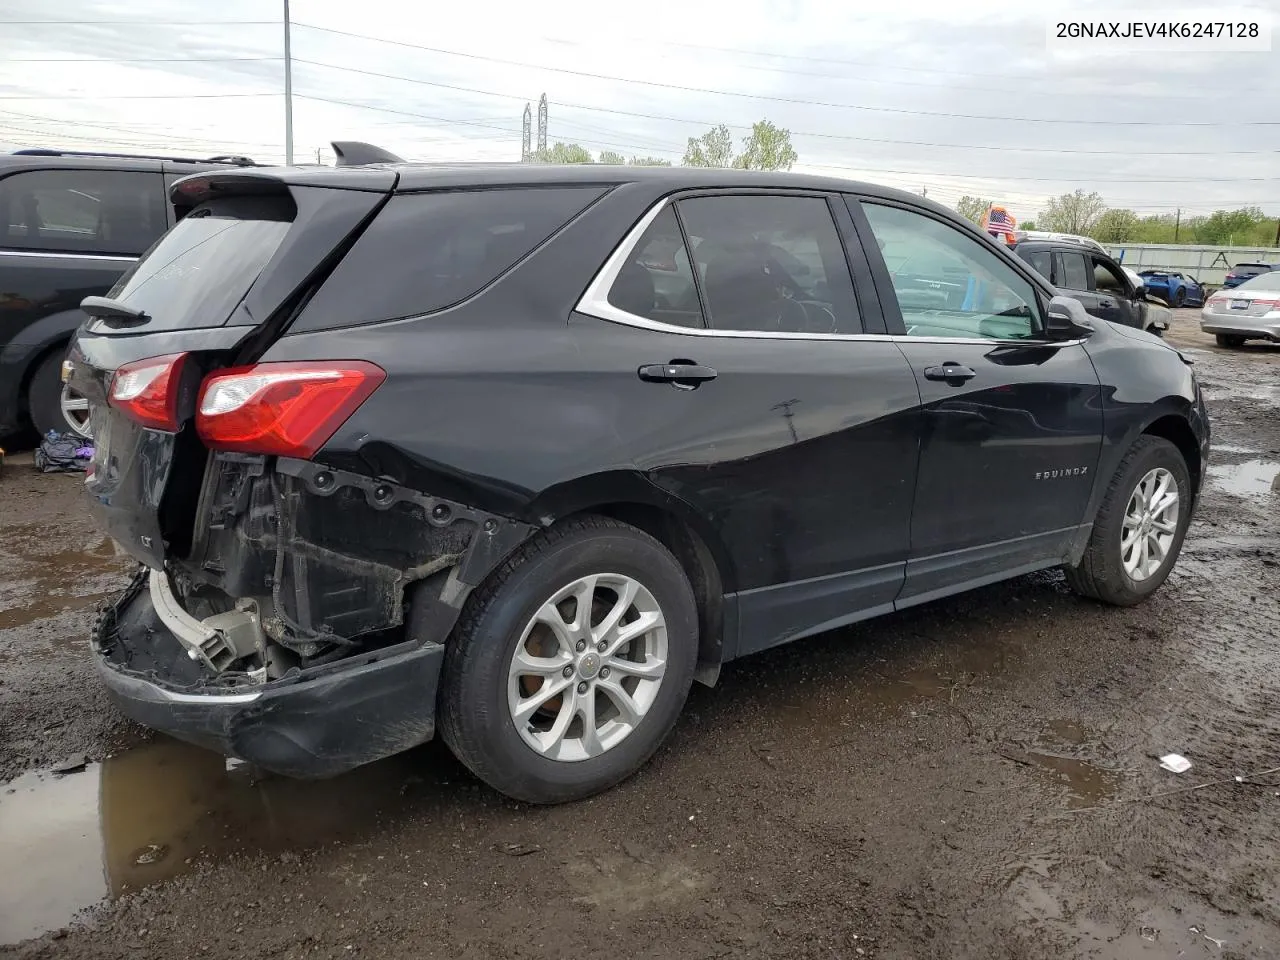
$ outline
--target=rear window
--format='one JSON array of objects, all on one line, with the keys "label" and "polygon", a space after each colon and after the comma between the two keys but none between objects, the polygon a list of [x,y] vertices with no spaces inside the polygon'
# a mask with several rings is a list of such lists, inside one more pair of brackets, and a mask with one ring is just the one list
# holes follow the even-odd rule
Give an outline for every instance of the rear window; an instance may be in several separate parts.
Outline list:
[{"label": "rear window", "polygon": [[1254,275],[1249,279],[1239,284],[1234,288],[1233,292],[1238,291],[1280,290],[1280,277],[1275,276],[1270,270],[1263,273]]},{"label": "rear window", "polygon": [[119,280],[108,296],[143,310],[151,317],[145,332],[222,326],[249,290],[288,232],[294,211],[291,200],[233,199],[215,201],[190,212]]},{"label": "rear window", "polygon": [[139,255],[167,229],[163,177],[158,173],[65,169],[22,171],[0,180],[0,246],[10,249],[125,256]]},{"label": "rear window", "polygon": [[477,293],[537,247],[604,192],[600,187],[512,188],[431,192],[394,196],[329,277],[293,326],[294,332],[364,324],[431,313],[459,303]]},{"label": "rear window", "polygon": [[1232,272],[1238,275],[1255,275],[1263,273],[1270,272],[1271,268],[1269,265],[1263,264],[1244,263],[1235,265]]}]

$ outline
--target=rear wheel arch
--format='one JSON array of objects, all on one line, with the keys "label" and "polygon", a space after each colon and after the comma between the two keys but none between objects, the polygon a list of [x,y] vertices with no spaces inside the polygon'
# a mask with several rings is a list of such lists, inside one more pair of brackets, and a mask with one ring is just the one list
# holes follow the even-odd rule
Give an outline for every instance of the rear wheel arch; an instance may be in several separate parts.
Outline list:
[{"label": "rear wheel arch", "polygon": [[725,584],[720,565],[706,541],[687,523],[675,513],[650,504],[625,501],[595,505],[587,513],[610,518],[637,528],[658,540],[677,558],[690,581],[698,608],[699,627],[698,672],[694,678],[709,686],[714,684],[724,657],[725,612],[724,607]]},{"label": "rear wheel arch", "polygon": [[531,505],[528,512],[543,528],[586,516],[603,516],[632,526],[654,537],[676,556],[693,588],[699,614],[698,681],[710,686],[715,682],[719,665],[725,660],[725,641],[732,642],[737,638],[726,636],[734,627],[726,624],[725,595],[737,589],[735,571],[730,555],[713,526],[682,501],[657,487],[643,475],[634,471],[615,471],[586,477],[545,490]]}]

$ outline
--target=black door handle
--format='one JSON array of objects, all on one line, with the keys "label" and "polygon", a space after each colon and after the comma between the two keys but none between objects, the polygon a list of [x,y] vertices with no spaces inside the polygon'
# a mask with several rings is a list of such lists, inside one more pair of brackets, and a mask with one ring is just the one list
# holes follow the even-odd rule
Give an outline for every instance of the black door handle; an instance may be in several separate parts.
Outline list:
[{"label": "black door handle", "polygon": [[941,365],[926,368],[924,372],[925,378],[932,381],[943,381],[955,385],[971,379],[977,375],[975,370],[966,366],[948,362]]},{"label": "black door handle", "polygon": [[689,389],[697,387],[700,383],[713,380],[718,376],[717,371],[707,366],[685,361],[673,361],[666,364],[652,364],[641,366],[638,370],[638,376],[642,381],[649,382],[670,383],[678,387]]}]

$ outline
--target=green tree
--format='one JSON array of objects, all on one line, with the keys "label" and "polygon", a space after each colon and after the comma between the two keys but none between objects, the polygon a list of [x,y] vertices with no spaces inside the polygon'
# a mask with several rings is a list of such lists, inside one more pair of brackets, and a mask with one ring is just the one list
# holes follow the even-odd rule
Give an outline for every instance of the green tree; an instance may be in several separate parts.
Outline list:
[{"label": "green tree", "polygon": [[629,160],[629,165],[636,166],[659,166],[668,167],[672,165],[671,161],[653,157],[633,157]]},{"label": "green tree", "polygon": [[1088,234],[1103,243],[1119,243],[1136,239],[1139,222],[1139,218],[1133,210],[1120,208],[1113,208],[1102,212]]},{"label": "green tree", "polygon": [[1036,221],[1032,220],[1028,220],[1020,225],[1020,229],[1028,231],[1034,231],[1038,229]]},{"label": "green tree", "polygon": [[532,162],[539,163],[570,164],[589,164],[594,162],[592,154],[579,144],[568,144],[557,142],[547,150],[539,150],[534,152],[531,158]]},{"label": "green tree", "polygon": [[1200,242],[1219,245],[1251,245],[1256,243],[1260,232],[1258,228],[1268,220],[1258,207],[1247,207],[1231,211],[1217,210],[1201,224],[1197,225],[1196,237]]},{"label": "green tree", "polygon": [[607,150],[600,153],[598,161],[600,164],[613,165],[623,165],[627,162],[624,156],[616,151]]},{"label": "green tree", "polygon": [[967,195],[963,195],[956,204],[956,210],[959,215],[975,224],[980,225],[987,211],[993,203],[988,199]]},{"label": "green tree", "polygon": [[732,161],[735,168],[753,170],[790,170],[798,156],[791,143],[789,130],[778,127],[766,119],[754,124],[750,135],[744,138],[742,153]]},{"label": "green tree", "polygon": [[1080,235],[1087,234],[1106,209],[1106,204],[1101,195],[1095,192],[1086,194],[1081,188],[1073,192],[1063,194],[1050,200],[1047,208],[1037,220],[1041,229],[1056,232]]},{"label": "green tree", "polygon": [[686,151],[681,162],[685,166],[720,168],[726,168],[733,165],[733,145],[732,136],[728,127],[722,124],[713,128],[698,138],[688,138]]}]

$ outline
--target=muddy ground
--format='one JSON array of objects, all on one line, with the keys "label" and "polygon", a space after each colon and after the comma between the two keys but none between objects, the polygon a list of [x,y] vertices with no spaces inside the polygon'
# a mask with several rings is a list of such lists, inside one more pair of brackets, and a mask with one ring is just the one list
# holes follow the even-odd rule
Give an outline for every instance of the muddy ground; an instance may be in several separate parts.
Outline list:
[{"label": "muddy ground", "polygon": [[[265,779],[204,752],[142,733],[108,707],[86,663],[85,636],[97,602],[120,583],[125,566],[87,521],[77,498],[78,478],[38,476],[18,462],[0,480],[0,782],[0,955],[26,958],[221,957],[672,957],[1087,958],[1276,957],[1280,952],[1280,494],[1271,490],[1280,465],[1280,347],[1217,350],[1183,310],[1170,338],[1190,349],[1212,398],[1216,451],[1206,496],[1172,581],[1143,608],[1115,611],[1074,598],[1056,575],[1032,576],[730,665],[716,690],[696,688],[674,738],[636,779],[590,802],[544,810],[510,803],[478,784],[436,745],[320,785]],[[1180,776],[1159,769],[1158,755],[1184,753],[1194,766]]]}]

